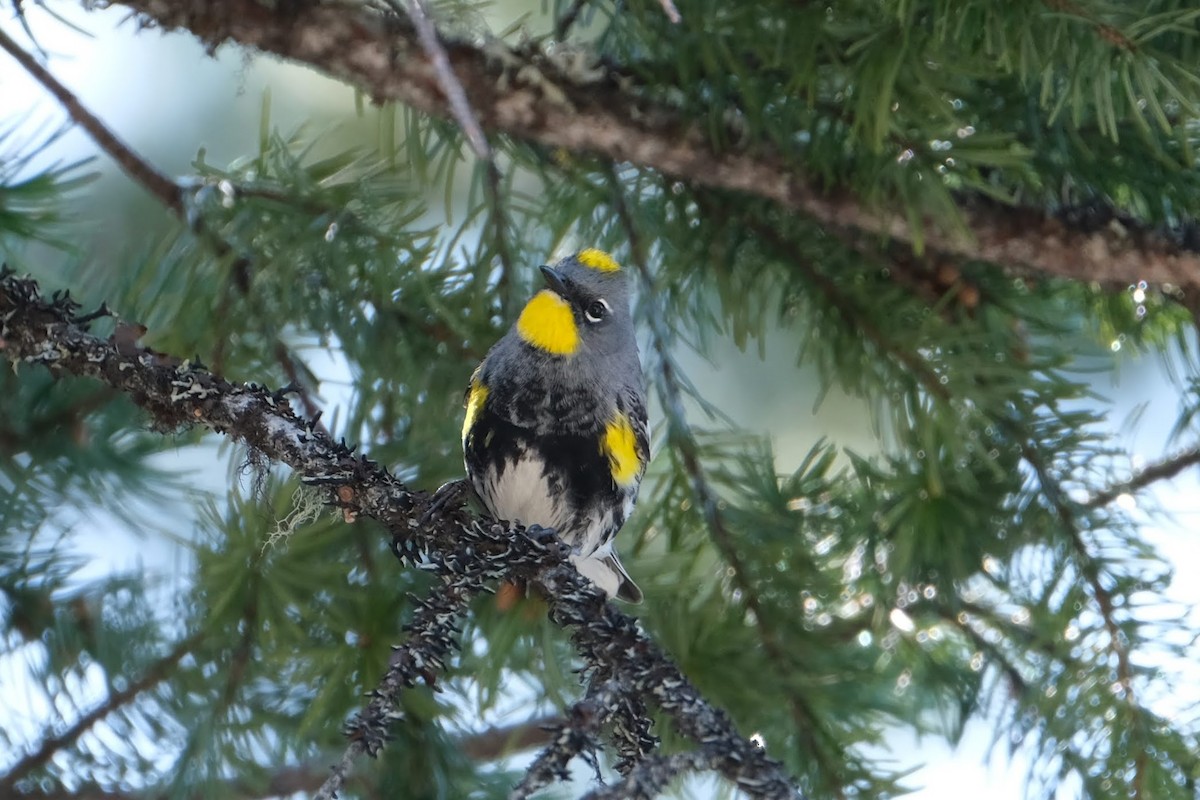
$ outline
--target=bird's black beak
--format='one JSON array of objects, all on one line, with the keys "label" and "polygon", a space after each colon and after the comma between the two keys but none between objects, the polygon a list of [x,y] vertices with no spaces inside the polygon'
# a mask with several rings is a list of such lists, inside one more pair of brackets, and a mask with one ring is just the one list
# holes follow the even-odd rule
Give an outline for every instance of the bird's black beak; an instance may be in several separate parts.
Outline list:
[{"label": "bird's black beak", "polygon": [[543,264],[540,268],[547,285],[550,289],[565,299],[570,295],[564,278],[560,272],[551,267]]}]

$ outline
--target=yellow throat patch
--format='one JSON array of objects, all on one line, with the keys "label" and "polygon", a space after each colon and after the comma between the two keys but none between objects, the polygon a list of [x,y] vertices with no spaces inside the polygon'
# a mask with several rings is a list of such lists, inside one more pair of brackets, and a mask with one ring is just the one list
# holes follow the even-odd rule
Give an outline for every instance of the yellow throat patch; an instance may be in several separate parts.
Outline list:
[{"label": "yellow throat patch", "polygon": [[614,419],[606,424],[601,450],[608,458],[613,481],[620,486],[628,486],[636,480],[641,469],[641,465],[637,451],[635,435],[630,421],[626,415],[618,412]]},{"label": "yellow throat patch", "polygon": [[578,350],[580,337],[577,325],[569,303],[555,292],[548,290],[542,290],[527,302],[517,322],[517,332],[525,342],[543,351],[556,355],[572,355]]},{"label": "yellow throat patch", "polygon": [[578,253],[576,257],[578,261],[588,267],[604,273],[620,272],[621,267],[612,256],[605,252],[594,248],[589,248]]}]

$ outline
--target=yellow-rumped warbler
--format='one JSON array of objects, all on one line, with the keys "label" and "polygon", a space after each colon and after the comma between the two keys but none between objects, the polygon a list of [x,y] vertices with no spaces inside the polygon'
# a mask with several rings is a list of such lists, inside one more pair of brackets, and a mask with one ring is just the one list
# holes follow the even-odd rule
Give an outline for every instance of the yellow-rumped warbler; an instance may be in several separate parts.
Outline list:
[{"label": "yellow-rumped warbler", "polygon": [[642,592],[624,570],[613,547],[614,537],[631,513],[650,453],[644,383],[631,319],[629,277],[608,253],[588,248],[553,265],[541,267],[547,286],[528,301],[513,327],[490,350],[473,375],[467,391],[463,433],[464,461],[470,482],[490,514],[499,519],[552,528],[573,550],[572,561],[580,572],[609,595],[640,603]]}]

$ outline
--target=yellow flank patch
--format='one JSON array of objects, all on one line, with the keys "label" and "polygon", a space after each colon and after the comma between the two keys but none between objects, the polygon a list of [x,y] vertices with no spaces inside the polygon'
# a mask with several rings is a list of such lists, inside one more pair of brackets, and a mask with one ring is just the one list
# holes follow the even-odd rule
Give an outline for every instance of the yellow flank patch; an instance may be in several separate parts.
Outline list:
[{"label": "yellow flank patch", "polygon": [[517,322],[518,333],[525,342],[546,352],[557,355],[573,355],[579,348],[579,332],[569,303],[556,293],[549,290],[542,290],[527,302]]},{"label": "yellow flank patch", "polygon": [[576,257],[578,261],[586,266],[601,272],[609,273],[620,271],[621,267],[612,256],[605,252],[594,248],[589,248],[578,253]]},{"label": "yellow flank patch", "polygon": [[606,425],[601,447],[602,451],[608,458],[613,479],[619,486],[628,486],[636,480],[641,468],[636,445],[636,438],[631,423],[625,414],[618,412],[614,419]]},{"label": "yellow flank patch", "polygon": [[468,434],[475,422],[487,399],[490,390],[474,377],[471,382],[466,401],[466,411],[462,431],[462,439],[465,446]]}]

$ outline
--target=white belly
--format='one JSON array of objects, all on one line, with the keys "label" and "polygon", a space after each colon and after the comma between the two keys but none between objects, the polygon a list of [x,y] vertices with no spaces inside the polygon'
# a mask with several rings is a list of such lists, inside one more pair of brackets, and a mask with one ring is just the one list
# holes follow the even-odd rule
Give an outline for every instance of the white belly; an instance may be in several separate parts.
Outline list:
[{"label": "white belly", "polygon": [[482,485],[476,487],[494,517],[528,526],[535,525],[554,529],[569,543],[574,543],[568,537],[571,532],[560,529],[569,522],[567,506],[551,502],[550,486],[543,473],[543,463],[537,459],[527,459],[511,464],[499,475],[490,469],[483,478]]}]

